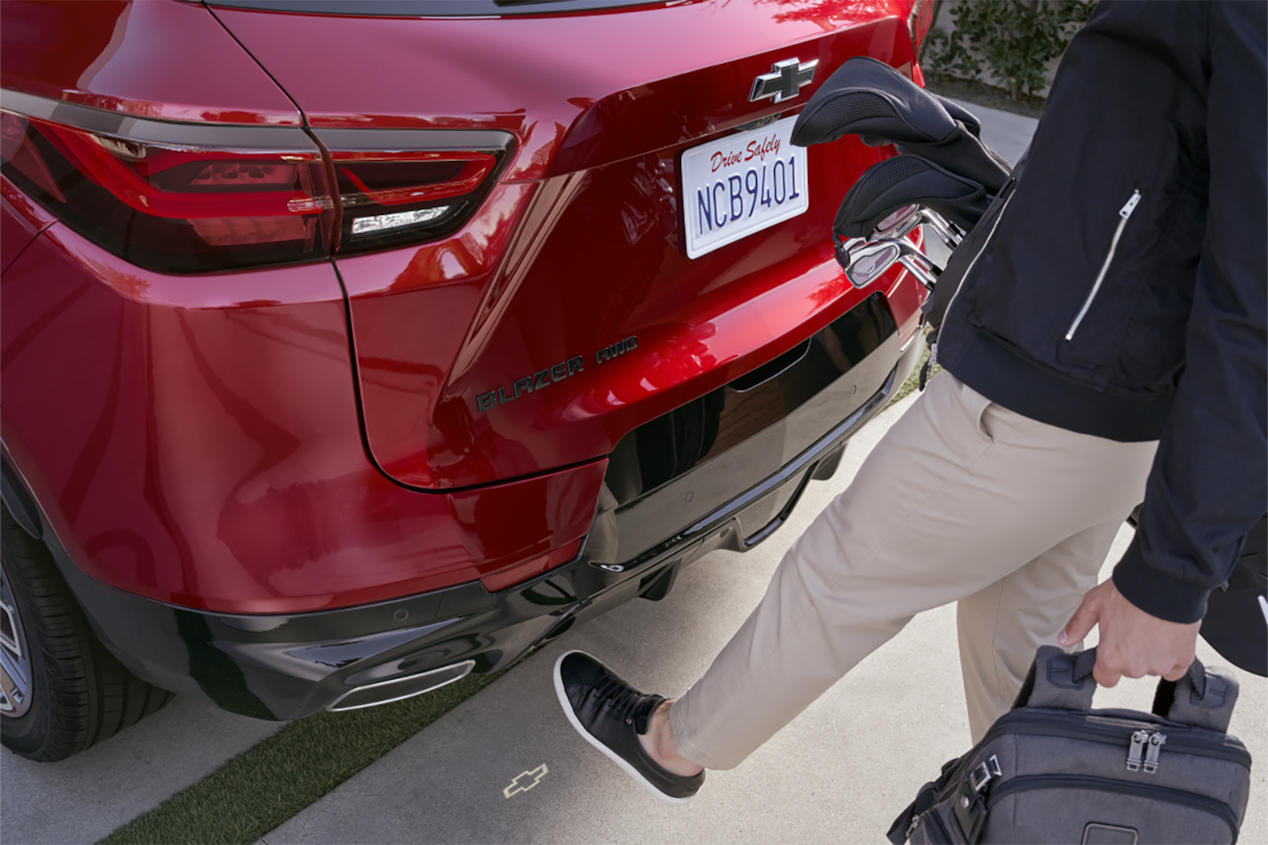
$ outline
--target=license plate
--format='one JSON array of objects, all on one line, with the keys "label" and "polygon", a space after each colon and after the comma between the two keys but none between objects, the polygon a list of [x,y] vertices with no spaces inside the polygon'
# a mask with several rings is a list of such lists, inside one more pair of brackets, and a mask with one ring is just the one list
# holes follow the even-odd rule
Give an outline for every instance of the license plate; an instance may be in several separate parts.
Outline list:
[{"label": "license plate", "polygon": [[796,117],[788,117],[763,127],[736,134],[688,150],[682,155],[681,172],[687,255],[693,259],[800,214],[808,208],[806,148],[792,146],[791,135]]}]

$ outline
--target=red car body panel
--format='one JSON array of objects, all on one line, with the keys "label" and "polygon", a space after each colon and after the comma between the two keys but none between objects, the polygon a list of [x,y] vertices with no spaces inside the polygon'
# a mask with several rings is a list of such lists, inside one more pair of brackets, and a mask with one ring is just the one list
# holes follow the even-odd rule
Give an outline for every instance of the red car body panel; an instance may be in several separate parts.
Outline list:
[{"label": "red car body panel", "polygon": [[119,0],[63,1],[44,3],[4,3],[0,84],[7,88],[105,110],[161,119],[249,124],[300,125],[303,119],[294,105],[270,78],[200,4]]},{"label": "red car body panel", "polygon": [[[809,337],[866,297],[844,280],[834,259],[815,244],[778,243],[760,233],[736,251],[791,252],[778,264],[762,266],[762,258],[744,254],[723,270],[713,261],[678,276],[679,285],[652,284],[666,263],[685,261],[661,238],[644,261],[610,259],[620,233],[587,224],[585,205],[561,213],[559,227],[571,224],[576,237],[516,241],[497,272],[486,266],[491,244],[478,234],[483,215],[462,236],[403,255],[399,251],[337,261],[352,301],[353,325],[370,446],[383,470],[404,483],[420,486],[464,487],[532,473],[605,455],[632,428],[738,376]],[[500,388],[510,395],[515,380],[582,356],[585,369],[504,407],[477,414],[477,395]],[[904,278],[890,300],[905,339],[919,326],[919,289]],[[511,290],[486,338],[468,328],[490,284]],[[559,279],[571,267],[594,267],[593,283],[574,286],[560,302]],[[630,336],[639,338],[636,350],[598,365],[594,352]],[[508,189],[484,209],[491,217],[505,214],[499,201],[519,199]],[[462,361],[465,352],[468,365],[447,370],[439,361]],[[393,280],[388,290],[366,290],[384,278]],[[527,216],[550,214],[530,207]]]},{"label": "red car body panel", "polygon": [[[378,465],[401,483],[424,488],[466,488],[604,456],[631,428],[721,385],[797,344],[865,298],[843,281],[827,237],[838,201],[865,168],[891,154],[848,140],[807,150],[813,187],[809,212],[694,260],[680,250],[677,159],[682,150],[771,115],[794,113],[801,105],[746,101],[753,78],[791,55],[832,69],[853,55],[869,54],[911,70],[911,43],[905,16],[877,18],[877,8],[843,2],[809,7],[739,3],[725,9],[703,4],[509,20],[422,20],[302,15],[217,8],[214,13],[295,99],[313,127],[500,129],[515,133],[519,147],[498,191],[460,233],[422,248],[337,260],[349,297],[368,443]],[[564,377],[505,406],[479,412],[478,397],[500,389],[515,396],[515,383],[561,365]],[[596,352],[633,336],[638,349],[600,367]],[[914,302],[895,315],[905,335],[917,328]],[[312,64],[301,55],[339,54],[342,61]],[[565,365],[580,358],[584,371]]]},{"label": "red car body panel", "polygon": [[[501,129],[515,134],[514,158],[476,215],[457,233],[434,243],[267,270],[180,277],[142,270],[90,243],[3,183],[3,443],[78,567],[97,580],[165,603],[226,613],[275,614],[348,607],[477,580],[496,591],[571,559],[591,525],[610,450],[632,428],[720,386],[810,337],[865,298],[843,278],[826,238],[838,200],[866,167],[888,154],[850,140],[809,150],[813,190],[809,212],[692,261],[680,250],[677,163],[680,152],[762,117],[794,114],[814,87],[791,104],[747,103],[752,79],[786,57],[821,61],[815,86],[845,58],[866,52],[917,74],[903,3],[695,4],[502,21],[373,19],[240,11],[165,0],[103,3],[4,4],[3,86],[35,95],[158,119],[353,128]],[[579,356],[585,367],[515,402],[480,413],[476,397]],[[883,284],[904,344],[918,329],[923,288],[896,269]],[[633,335],[638,347],[600,366],[595,352]]]},{"label": "red car body panel", "polygon": [[[785,109],[766,100],[751,104],[747,99],[755,75],[769,72],[771,63],[798,53],[803,62],[818,58],[824,68],[834,68],[852,56],[867,54],[911,72],[912,46],[906,20],[909,2],[715,3],[654,4],[585,14],[524,16],[498,20],[374,18],[250,11],[214,6],[214,14],[290,95],[313,127],[480,128],[510,131],[521,141],[521,152],[505,178],[510,181],[530,180],[604,164],[691,141]],[[821,72],[790,107],[799,107],[828,75]]]},{"label": "red car body panel", "polygon": [[0,272],[7,270],[10,266],[39,233],[55,222],[55,218],[20,192],[7,180],[0,179]]},{"label": "red car body panel", "polygon": [[329,263],[196,279],[139,271],[56,223],[29,247],[3,277],[3,439],[76,563],[90,576],[140,595],[185,606],[235,613],[288,613],[373,602],[479,579],[577,542],[589,529],[605,461],[467,493],[419,494],[389,481],[365,458],[358,421],[341,290]]}]

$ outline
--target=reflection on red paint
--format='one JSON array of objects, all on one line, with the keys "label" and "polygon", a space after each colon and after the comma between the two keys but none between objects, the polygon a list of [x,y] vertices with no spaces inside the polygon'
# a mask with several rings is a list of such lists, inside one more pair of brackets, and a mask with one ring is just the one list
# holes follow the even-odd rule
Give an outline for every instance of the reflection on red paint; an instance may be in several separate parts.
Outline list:
[{"label": "reflection on red paint", "polygon": [[[606,464],[602,461],[533,479],[454,494],[415,493],[389,481],[369,463],[361,446],[342,297],[330,265],[258,271],[232,285],[233,276],[173,277],[137,270],[57,225],[26,250],[3,279],[3,439],[23,464],[41,468],[27,476],[76,562],[93,578],[162,601],[228,613],[286,613],[367,603],[479,579],[576,543],[588,531]],[[242,306],[240,284],[270,304]]]},{"label": "reflection on red paint", "polygon": [[279,125],[301,125],[300,115],[288,98],[205,7],[193,3],[53,0],[42,4],[5,2],[4,27],[0,29],[0,82],[3,86],[50,98],[138,116],[176,120]]},{"label": "reflection on red paint", "polygon": [[481,578],[481,583],[489,593],[494,593],[536,577],[576,558],[582,544],[580,540],[562,548],[520,564],[515,564],[497,572],[492,573]]}]

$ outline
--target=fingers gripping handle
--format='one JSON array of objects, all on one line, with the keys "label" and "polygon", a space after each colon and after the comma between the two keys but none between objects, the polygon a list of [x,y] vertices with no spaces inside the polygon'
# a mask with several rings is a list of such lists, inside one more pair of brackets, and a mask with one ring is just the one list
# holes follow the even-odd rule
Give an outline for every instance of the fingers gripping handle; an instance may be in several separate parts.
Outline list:
[{"label": "fingers gripping handle", "polygon": [[[1154,714],[1172,721],[1222,732],[1226,731],[1238,693],[1238,682],[1228,671],[1218,667],[1206,668],[1195,658],[1184,677],[1175,682],[1160,680],[1152,709]],[[1096,648],[1069,655],[1056,646],[1041,646],[1013,706],[1048,707],[1075,710],[1090,710],[1097,685],[1092,675],[1096,660]]]}]

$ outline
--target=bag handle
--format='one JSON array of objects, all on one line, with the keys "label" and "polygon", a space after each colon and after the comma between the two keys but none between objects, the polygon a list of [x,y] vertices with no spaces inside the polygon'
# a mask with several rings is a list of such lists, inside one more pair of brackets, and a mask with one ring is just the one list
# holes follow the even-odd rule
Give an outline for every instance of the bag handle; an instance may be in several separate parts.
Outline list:
[{"label": "bag handle", "polygon": [[1151,711],[1170,720],[1221,732],[1227,732],[1234,706],[1239,694],[1239,685],[1235,675],[1222,667],[1205,667],[1195,658],[1186,675],[1174,682],[1160,679]]},{"label": "bag handle", "polygon": [[[1182,678],[1176,681],[1159,680],[1151,712],[1165,719],[1221,732],[1226,732],[1239,689],[1236,677],[1221,667],[1205,667],[1196,657]],[[1071,655],[1056,646],[1040,646],[1013,708],[1027,706],[1089,711],[1097,685],[1092,675],[1096,660],[1096,647]]]}]

